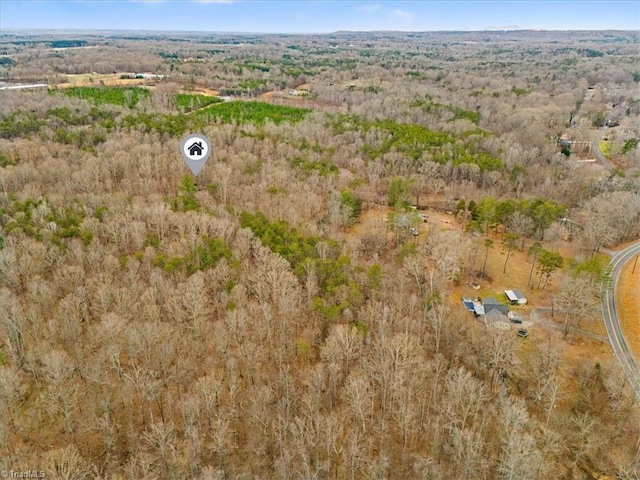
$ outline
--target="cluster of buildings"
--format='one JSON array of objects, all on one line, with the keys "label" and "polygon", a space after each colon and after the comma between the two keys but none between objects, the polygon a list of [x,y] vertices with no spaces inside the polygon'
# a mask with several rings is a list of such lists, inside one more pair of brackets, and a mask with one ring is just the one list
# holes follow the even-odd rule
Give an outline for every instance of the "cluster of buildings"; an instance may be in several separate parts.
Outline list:
[{"label": "cluster of buildings", "polygon": [[496,328],[507,329],[514,323],[519,325],[523,320],[514,312],[510,311],[509,305],[527,305],[527,298],[519,289],[509,289],[504,291],[507,303],[502,303],[492,297],[488,297],[483,299],[479,297],[473,298],[462,297],[462,301],[466,308],[477,318],[487,324]]}]

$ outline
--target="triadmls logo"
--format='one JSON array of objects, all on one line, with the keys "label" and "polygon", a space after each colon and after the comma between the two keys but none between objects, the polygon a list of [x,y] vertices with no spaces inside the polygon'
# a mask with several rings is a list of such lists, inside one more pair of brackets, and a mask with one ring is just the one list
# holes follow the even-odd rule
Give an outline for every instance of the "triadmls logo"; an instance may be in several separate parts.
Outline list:
[{"label": "triadmls logo", "polygon": [[0,478],[16,479],[18,478],[22,479],[45,478],[47,474],[42,470],[28,470],[24,471],[8,470],[0,470]]}]

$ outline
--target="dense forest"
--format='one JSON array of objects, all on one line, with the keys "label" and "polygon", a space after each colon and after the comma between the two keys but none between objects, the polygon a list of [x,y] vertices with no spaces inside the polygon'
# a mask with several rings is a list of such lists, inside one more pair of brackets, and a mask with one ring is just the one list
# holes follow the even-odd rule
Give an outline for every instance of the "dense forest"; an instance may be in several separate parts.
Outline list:
[{"label": "dense forest", "polygon": [[[572,32],[488,31],[420,33],[337,33],[329,35],[115,34],[0,36],[0,88],[43,83],[46,87],[0,89],[0,471],[43,471],[47,478],[356,479],[640,479],[640,412],[633,393],[604,336],[598,300],[611,250],[640,237],[640,65],[638,32]],[[497,296],[512,286],[525,290],[531,304],[520,308],[525,334],[474,318],[459,298]],[[211,140],[212,154],[200,175],[192,176],[179,153],[182,137],[200,132]]]}]

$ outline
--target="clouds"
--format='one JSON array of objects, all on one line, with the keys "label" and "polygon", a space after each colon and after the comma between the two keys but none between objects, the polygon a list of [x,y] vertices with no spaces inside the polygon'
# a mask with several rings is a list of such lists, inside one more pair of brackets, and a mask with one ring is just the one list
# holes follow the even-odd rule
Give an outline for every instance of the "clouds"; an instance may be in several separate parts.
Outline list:
[{"label": "clouds", "polygon": [[406,26],[413,25],[416,19],[415,15],[407,10],[399,8],[392,10],[389,7],[398,5],[399,3],[386,2],[386,5],[381,2],[372,4],[362,5],[357,8],[357,11],[369,16],[374,16],[379,19],[384,19],[387,23],[392,22],[393,26],[400,24]]},{"label": "clouds", "polygon": [[411,26],[415,24],[416,16],[405,10],[397,9],[393,11],[393,16],[397,19],[401,21],[405,26]]},{"label": "clouds", "polygon": [[[567,29],[602,29],[637,30],[637,2],[606,0],[596,0],[581,3],[581,9],[575,9],[575,0],[554,0],[554,15],[549,15],[549,8],[541,8],[541,2],[525,1],[449,0],[445,1],[373,0],[165,0],[38,0],[38,8],[33,8],[34,0],[0,0],[3,28],[47,29],[52,28],[174,30],[285,33],[325,33],[345,30],[364,31],[396,30],[401,31],[482,30],[488,25],[518,25],[522,28]],[[500,27],[509,30],[516,27]]]},{"label": "clouds", "polygon": [[362,5],[357,8],[357,11],[363,15],[361,17],[364,22],[371,26],[370,29],[397,30],[405,30],[415,28],[418,17],[413,13],[408,10],[401,8],[397,8],[403,4],[399,2],[386,2],[382,1],[377,3]]},{"label": "clouds", "polygon": [[400,10],[398,9],[393,11],[393,14],[397,17],[408,19],[413,19],[414,17],[412,14],[404,10]]},{"label": "clouds", "polygon": [[382,5],[378,3],[379,4],[366,5],[358,7],[358,11],[368,14],[372,14],[378,11],[382,8]]},{"label": "clouds", "polygon": [[151,4],[172,3],[176,4],[185,3],[214,4],[228,4],[235,3],[237,0],[126,0],[132,3],[144,3]]}]

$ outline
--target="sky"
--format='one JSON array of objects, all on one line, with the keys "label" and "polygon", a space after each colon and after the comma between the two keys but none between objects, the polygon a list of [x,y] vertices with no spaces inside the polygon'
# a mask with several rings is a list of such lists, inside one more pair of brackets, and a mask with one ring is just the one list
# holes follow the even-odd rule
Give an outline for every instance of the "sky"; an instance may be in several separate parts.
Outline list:
[{"label": "sky", "polygon": [[434,1],[362,1],[188,0],[0,0],[0,33],[10,30],[67,29],[134,30],[285,33],[324,33],[347,30],[352,31],[390,30],[415,31],[508,29],[587,30],[593,29],[640,30],[640,0],[616,1],[563,0],[543,1],[470,0]]}]

